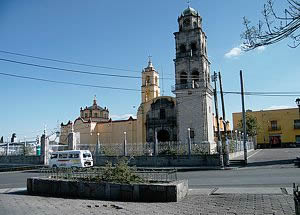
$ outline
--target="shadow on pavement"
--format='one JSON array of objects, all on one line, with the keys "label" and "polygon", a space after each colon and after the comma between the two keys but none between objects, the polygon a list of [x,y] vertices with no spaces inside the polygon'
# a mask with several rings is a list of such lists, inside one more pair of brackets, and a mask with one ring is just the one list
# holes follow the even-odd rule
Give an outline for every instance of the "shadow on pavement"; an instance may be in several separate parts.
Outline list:
[{"label": "shadow on pavement", "polygon": [[4,193],[2,194],[9,195],[28,195],[27,190],[20,190],[22,191],[18,191],[12,192]]},{"label": "shadow on pavement", "polygon": [[284,160],[280,160],[264,161],[260,161],[248,163],[247,167],[248,165],[248,167],[251,166],[269,166],[274,165],[289,164],[294,164],[295,159],[288,159]]}]

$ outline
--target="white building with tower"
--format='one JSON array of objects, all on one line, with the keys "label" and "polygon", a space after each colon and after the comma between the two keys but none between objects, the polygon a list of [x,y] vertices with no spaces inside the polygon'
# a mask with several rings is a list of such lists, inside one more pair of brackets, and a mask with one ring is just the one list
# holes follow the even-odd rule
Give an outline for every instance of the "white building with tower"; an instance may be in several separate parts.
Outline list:
[{"label": "white building with tower", "polygon": [[184,142],[190,137],[195,143],[199,143],[207,145],[209,151],[214,151],[216,147],[214,140],[212,104],[213,94],[213,90],[210,84],[210,63],[207,54],[207,38],[202,28],[202,19],[198,12],[189,6],[178,18],[179,31],[174,33],[176,46],[175,71],[175,86],[173,87],[173,91],[176,95],[177,111],[177,120],[178,140]]},{"label": "white building with tower", "polygon": [[62,133],[65,139],[72,126],[77,133],[82,129],[81,142],[88,143],[96,143],[96,138],[100,138],[101,142],[112,144],[122,142],[124,131],[128,135],[130,143],[142,144],[155,141],[156,137],[160,142],[177,141],[184,143],[191,141],[193,143],[202,144],[206,151],[210,153],[214,152],[216,148],[214,138],[212,104],[213,89],[210,84],[210,64],[207,54],[207,38],[202,28],[202,19],[198,12],[189,6],[178,18],[179,31],[175,32],[176,56],[174,60],[175,66],[175,84],[172,90],[177,97],[164,96],[160,96],[159,74],[155,69],[150,58],[146,68],[142,71],[141,86],[141,103],[138,109],[137,115],[137,119],[129,118],[128,120],[116,121],[112,121],[109,117],[109,109],[98,106],[95,97],[92,106],[80,109],[80,116],[74,122],[70,122],[66,125],[62,124]]}]

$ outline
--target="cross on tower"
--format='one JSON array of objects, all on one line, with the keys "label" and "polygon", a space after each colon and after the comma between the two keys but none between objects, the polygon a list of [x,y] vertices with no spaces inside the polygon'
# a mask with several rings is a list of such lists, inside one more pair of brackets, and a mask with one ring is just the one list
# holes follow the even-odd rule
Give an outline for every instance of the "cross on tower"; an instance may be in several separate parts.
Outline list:
[{"label": "cross on tower", "polygon": [[148,56],[149,62],[152,62],[152,56],[150,55]]},{"label": "cross on tower", "polygon": [[148,63],[148,67],[153,67],[151,58],[153,57],[150,55],[148,56],[149,60]]},{"label": "cross on tower", "polygon": [[190,7],[191,0],[187,0],[188,7]]}]

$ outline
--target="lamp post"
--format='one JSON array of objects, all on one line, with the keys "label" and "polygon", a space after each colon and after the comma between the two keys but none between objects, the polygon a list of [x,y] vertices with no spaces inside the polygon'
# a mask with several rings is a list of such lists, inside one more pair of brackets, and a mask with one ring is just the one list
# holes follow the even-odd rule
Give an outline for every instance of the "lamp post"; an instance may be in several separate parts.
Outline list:
[{"label": "lamp post", "polygon": [[127,132],[124,132],[124,137],[123,150],[124,156],[127,156]]},{"label": "lamp post", "polygon": [[299,119],[300,117],[300,98],[297,98],[295,101],[298,107],[299,111]]},{"label": "lamp post", "polygon": [[100,140],[100,136],[99,138],[100,134],[101,133],[97,133],[97,137],[96,150],[96,155],[102,154],[101,153]]},{"label": "lamp post", "polygon": [[26,147],[27,147],[26,142],[26,136],[24,136],[24,154],[25,156],[27,152]]},{"label": "lamp post", "polygon": [[191,129],[190,128],[186,129],[188,130],[188,156],[191,157],[191,150],[192,152],[191,147]]}]

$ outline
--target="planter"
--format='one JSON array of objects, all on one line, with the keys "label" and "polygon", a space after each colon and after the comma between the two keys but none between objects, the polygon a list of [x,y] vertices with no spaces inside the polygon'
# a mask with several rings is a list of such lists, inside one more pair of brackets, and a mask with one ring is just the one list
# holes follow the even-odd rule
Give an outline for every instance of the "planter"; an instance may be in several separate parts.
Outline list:
[{"label": "planter", "polygon": [[64,197],[68,197],[83,198],[103,200],[124,201],[147,202],[177,202],[184,198],[188,193],[188,181],[186,180],[177,181],[166,183],[121,184],[107,183],[101,183],[82,181],[74,181],[58,179],[38,178],[27,178],[27,190],[29,194],[36,195],[40,195]]}]

